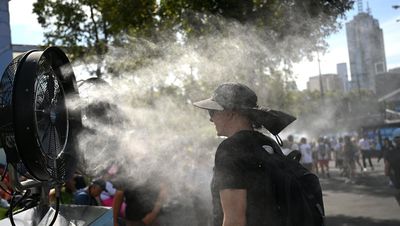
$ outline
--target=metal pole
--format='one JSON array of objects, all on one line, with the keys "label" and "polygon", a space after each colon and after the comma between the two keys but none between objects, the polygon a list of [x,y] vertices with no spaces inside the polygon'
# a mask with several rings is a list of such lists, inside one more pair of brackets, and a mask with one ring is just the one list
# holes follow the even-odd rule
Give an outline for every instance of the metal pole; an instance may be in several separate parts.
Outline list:
[{"label": "metal pole", "polygon": [[319,71],[319,77],[320,87],[321,99],[324,99],[324,93],[323,84],[321,71],[320,60],[319,53],[317,49],[317,56]]},{"label": "metal pole", "polygon": [[360,78],[363,74],[364,76],[364,73],[359,73],[359,75],[357,77],[357,85],[359,97],[361,100],[361,91]]}]

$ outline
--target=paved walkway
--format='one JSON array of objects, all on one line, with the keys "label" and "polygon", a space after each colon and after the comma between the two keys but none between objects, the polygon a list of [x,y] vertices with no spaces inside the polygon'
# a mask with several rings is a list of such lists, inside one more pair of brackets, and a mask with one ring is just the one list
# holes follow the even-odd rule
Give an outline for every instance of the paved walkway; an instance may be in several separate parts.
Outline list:
[{"label": "paved walkway", "polygon": [[338,169],[332,169],[331,172],[332,177],[329,179],[320,179],[323,190],[325,208],[327,219],[327,226],[400,226],[400,207],[397,203],[394,197],[394,189],[388,186],[388,178],[384,176],[383,169],[383,159],[379,163],[374,158],[373,163],[375,167],[374,171],[369,170],[361,175],[357,176],[353,183],[347,183],[346,178],[340,177]]}]

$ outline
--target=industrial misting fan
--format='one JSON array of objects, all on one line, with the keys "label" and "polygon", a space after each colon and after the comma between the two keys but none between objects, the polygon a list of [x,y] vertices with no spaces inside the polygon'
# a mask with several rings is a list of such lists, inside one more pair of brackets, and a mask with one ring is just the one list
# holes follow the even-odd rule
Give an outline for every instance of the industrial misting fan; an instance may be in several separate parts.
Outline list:
[{"label": "industrial misting fan", "polygon": [[[13,59],[4,72],[1,78],[0,89],[0,142],[6,154],[7,165],[0,182],[0,186],[4,189],[3,179],[8,171],[12,188],[4,190],[12,196],[8,213],[9,219],[0,220],[0,225],[60,225],[91,225],[104,214],[105,210],[100,211],[78,206],[66,206],[60,205],[60,189],[63,183],[72,177],[75,170],[77,161],[75,152],[77,136],[81,128],[81,109],[77,107],[79,100],[79,95],[74,73],[68,58],[60,48],[50,47],[44,50],[32,50],[24,53]],[[56,204],[52,206],[49,203],[49,190],[53,187],[56,191]]]}]

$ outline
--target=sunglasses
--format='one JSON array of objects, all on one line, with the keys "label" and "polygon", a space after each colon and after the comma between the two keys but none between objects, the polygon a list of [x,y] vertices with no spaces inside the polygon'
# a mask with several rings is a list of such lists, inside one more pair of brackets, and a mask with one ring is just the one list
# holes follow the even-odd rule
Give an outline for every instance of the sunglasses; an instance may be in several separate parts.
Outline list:
[{"label": "sunglasses", "polygon": [[218,110],[208,110],[208,112],[211,119],[215,114],[217,111]]}]

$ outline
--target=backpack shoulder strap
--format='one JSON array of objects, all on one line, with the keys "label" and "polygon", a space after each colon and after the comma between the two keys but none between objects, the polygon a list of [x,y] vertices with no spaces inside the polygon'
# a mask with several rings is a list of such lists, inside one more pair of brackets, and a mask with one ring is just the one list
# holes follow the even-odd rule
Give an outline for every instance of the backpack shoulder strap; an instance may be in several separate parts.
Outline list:
[{"label": "backpack shoulder strap", "polygon": [[285,158],[294,160],[298,162],[300,161],[301,157],[302,156],[300,151],[296,150],[291,151],[287,156],[284,155],[281,148],[273,139],[269,137],[264,135],[265,139],[265,143],[273,148],[274,152],[278,155]]},{"label": "backpack shoulder strap", "polygon": [[298,163],[300,160],[302,155],[300,151],[296,150],[294,150],[290,152],[287,156],[287,158],[294,160],[296,160]]},{"label": "backpack shoulder strap", "polygon": [[265,144],[271,146],[273,149],[275,154],[277,154],[281,156],[285,156],[284,155],[280,147],[272,138],[265,135],[263,135]]}]

